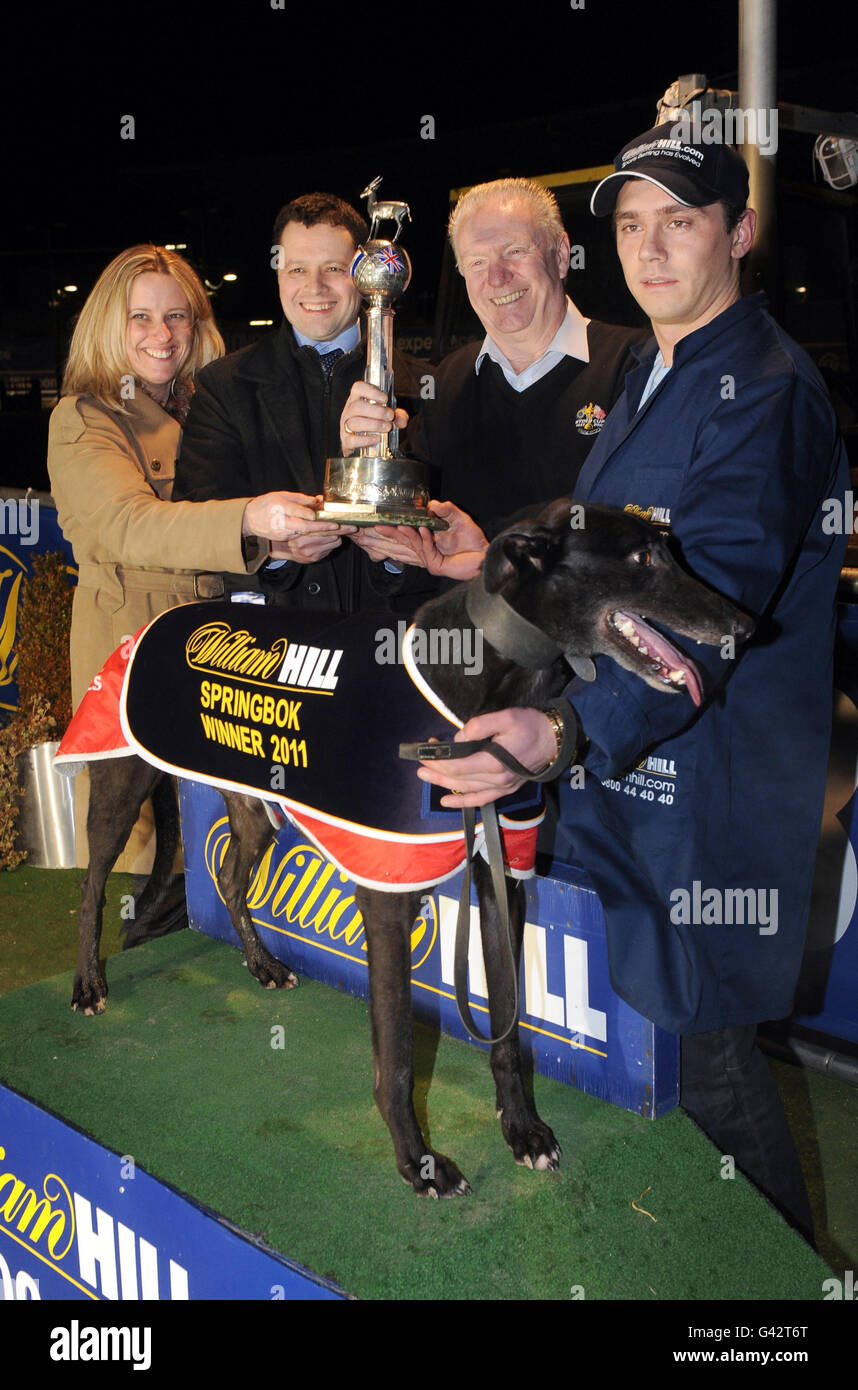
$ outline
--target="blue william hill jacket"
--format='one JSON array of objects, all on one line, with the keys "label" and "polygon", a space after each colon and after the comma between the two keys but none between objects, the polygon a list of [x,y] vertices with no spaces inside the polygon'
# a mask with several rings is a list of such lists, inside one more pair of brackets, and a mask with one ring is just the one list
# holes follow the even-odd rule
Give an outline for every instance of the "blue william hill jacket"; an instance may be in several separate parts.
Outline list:
[{"label": "blue william hill jacket", "polygon": [[675,551],[688,570],[757,617],[757,631],[735,660],[722,660],[721,650],[676,639],[699,666],[709,693],[698,711],[687,694],[662,694],[602,656],[594,684],[577,681],[567,689],[591,741],[584,788],[563,787],[560,848],[587,867],[605,909],[612,984],[621,997],[667,1031],[689,1033],[783,1017],[790,1012],[802,955],[825,784],[831,717],[835,596],[846,540],[826,499],[843,496],[848,485],[846,455],[824,384],[809,358],[768,315],[763,295],[741,300],[678,344],[673,367],[640,412],[637,406],[656,354],[654,340],[639,349],[639,361],[580,475],[576,499],[620,506],[669,526]]}]

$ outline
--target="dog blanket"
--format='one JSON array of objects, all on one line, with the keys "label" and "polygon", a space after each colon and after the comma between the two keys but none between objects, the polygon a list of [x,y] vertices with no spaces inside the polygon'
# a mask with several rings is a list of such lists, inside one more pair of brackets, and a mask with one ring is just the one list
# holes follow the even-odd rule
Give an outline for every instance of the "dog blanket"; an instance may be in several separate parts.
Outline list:
[{"label": "dog blanket", "polygon": [[[89,759],[135,754],[173,774],[257,796],[290,819],[353,881],[390,892],[429,888],[459,872],[466,859],[461,813],[440,806],[442,791],[417,779],[415,764],[398,759],[398,744],[436,737],[446,741],[463,722],[434,695],[416,664],[436,634],[400,623],[396,631],[384,626],[387,615],[312,615],[257,606],[204,603],[169,609],[116,651],[90,686],[61,744],[55,760],[58,770],[72,774]],[[508,871],[520,877],[532,875],[538,826],[543,815],[539,790],[530,784],[498,804]],[[448,633],[447,656],[456,654]]]}]

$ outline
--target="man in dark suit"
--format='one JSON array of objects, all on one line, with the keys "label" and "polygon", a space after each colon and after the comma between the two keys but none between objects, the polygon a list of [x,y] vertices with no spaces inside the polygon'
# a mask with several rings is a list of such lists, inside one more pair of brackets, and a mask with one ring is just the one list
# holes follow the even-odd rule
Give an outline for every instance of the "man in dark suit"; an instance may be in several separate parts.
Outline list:
[{"label": "man in dark suit", "polygon": [[[368,237],[367,225],[356,211],[334,195],[316,193],[297,198],[282,208],[274,224],[271,250],[285,319],[277,332],[210,365],[196,376],[196,391],[186,425],[176,475],[174,498],[196,500],[252,495],[285,488],[314,496],[322,491],[326,457],[339,452],[338,422],[351,386],[364,376],[365,348],[360,329],[360,297],[349,273],[355,250]],[[317,530],[272,547],[271,559],[250,583],[247,575],[225,577],[230,594],[251,597],[254,588],[269,602],[306,609],[410,611],[421,599],[409,589],[426,587],[426,576],[384,560],[373,561],[349,541],[354,529],[320,522]],[[407,403],[415,391],[407,362],[395,356],[396,391]]]}]

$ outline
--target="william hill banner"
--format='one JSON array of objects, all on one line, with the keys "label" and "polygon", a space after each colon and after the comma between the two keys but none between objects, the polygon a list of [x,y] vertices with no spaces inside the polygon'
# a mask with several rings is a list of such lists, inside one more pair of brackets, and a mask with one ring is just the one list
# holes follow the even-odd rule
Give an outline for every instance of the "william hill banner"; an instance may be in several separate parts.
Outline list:
[{"label": "william hill banner", "polygon": [[117,1155],[11,1089],[0,1085],[0,1302],[40,1300],[44,1301],[272,1299],[330,1300],[348,1297],[340,1288],[230,1226],[203,1205],[181,1195],[136,1166],[130,1155]]}]

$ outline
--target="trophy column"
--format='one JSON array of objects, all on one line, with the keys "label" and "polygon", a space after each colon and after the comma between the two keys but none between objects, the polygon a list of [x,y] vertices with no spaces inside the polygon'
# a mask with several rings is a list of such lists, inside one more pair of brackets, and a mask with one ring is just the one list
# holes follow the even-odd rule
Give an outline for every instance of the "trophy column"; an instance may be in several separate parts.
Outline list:
[{"label": "trophy column", "polygon": [[[323,507],[316,513],[319,519],[340,521],[351,525],[402,524],[445,530],[448,524],[428,511],[429,491],[427,466],[399,455],[398,429],[393,428],[382,445],[361,447],[355,455],[327,459]],[[393,387],[393,302],[403,293],[411,279],[411,266],[407,253],[397,242],[403,218],[410,215],[407,203],[376,202],[374,192],[381,179],[377,179],[364,191],[372,221],[370,239],[357,250],[350,273],[362,297],[366,300],[367,365],[363,379],[386,393],[392,409],[396,405]],[[377,222],[392,218],[398,223],[393,240],[375,237]]]}]

